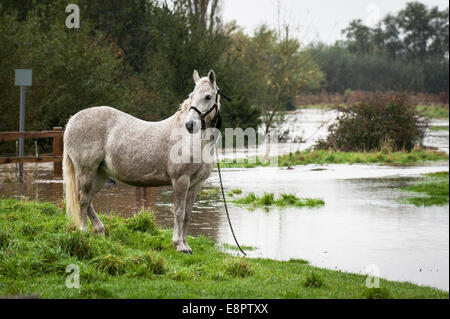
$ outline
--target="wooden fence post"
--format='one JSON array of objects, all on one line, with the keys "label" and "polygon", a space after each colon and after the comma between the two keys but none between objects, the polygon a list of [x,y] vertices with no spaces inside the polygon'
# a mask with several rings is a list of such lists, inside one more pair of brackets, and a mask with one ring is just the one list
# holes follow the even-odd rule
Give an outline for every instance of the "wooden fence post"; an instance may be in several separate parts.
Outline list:
[{"label": "wooden fence post", "polygon": [[[57,156],[62,156],[63,154],[63,136],[59,134],[54,136],[53,141],[53,153]],[[53,163],[54,173],[54,177],[62,177],[62,161],[58,161]],[[61,127],[54,127],[53,130],[56,131],[61,131],[64,129]]]}]

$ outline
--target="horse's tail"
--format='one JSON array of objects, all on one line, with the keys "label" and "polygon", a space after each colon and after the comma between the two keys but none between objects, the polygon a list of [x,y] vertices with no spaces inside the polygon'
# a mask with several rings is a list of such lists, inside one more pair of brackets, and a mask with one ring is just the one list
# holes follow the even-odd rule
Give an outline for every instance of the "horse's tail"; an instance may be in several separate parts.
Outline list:
[{"label": "horse's tail", "polygon": [[78,192],[78,188],[74,165],[71,159],[66,151],[66,147],[64,147],[63,154],[63,175],[65,187],[66,209],[66,213],[69,219],[73,221],[76,227],[79,228],[81,224],[80,217],[81,213]]}]

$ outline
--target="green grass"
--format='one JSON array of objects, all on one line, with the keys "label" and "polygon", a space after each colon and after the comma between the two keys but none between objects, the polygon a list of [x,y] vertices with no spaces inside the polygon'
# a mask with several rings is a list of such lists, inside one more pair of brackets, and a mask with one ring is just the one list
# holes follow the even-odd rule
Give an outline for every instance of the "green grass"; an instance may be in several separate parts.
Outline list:
[{"label": "green grass", "polygon": [[449,131],[449,126],[431,126],[430,129],[432,131]]},{"label": "green grass", "polygon": [[309,105],[300,105],[296,107],[299,109],[322,109],[329,110],[334,109],[338,106],[335,104],[311,104]]},{"label": "green grass", "polygon": [[[139,215],[127,220],[116,216],[100,216],[105,225],[105,236],[101,237],[88,233],[81,233],[68,226],[65,215],[53,204],[5,199],[0,201],[0,296],[36,295],[42,298],[366,298],[373,297],[408,298],[450,298],[447,292],[403,282],[380,281],[382,293],[374,291],[369,295],[365,286],[366,276],[312,267],[302,260],[278,261],[266,259],[250,259],[240,258],[224,253],[223,247],[204,237],[188,237],[188,241],[194,252],[191,256],[174,251],[171,242],[172,231],[156,228],[151,212],[141,211]],[[66,288],[66,268],[70,263],[79,267],[80,289]]]},{"label": "green grass", "polygon": [[429,118],[437,118],[442,119],[449,118],[449,110],[448,106],[432,105],[418,105],[417,108],[421,116]]},{"label": "green grass", "polygon": [[401,190],[409,192],[418,194],[418,196],[414,196],[406,198],[404,202],[418,206],[436,206],[448,205],[449,201],[449,172],[439,172],[424,175],[424,177],[413,185],[411,186],[401,188]]},{"label": "green grass", "polygon": [[264,193],[264,195],[260,197],[257,196],[253,193],[249,193],[249,194],[241,198],[233,200],[234,203],[242,205],[246,205],[254,207],[268,207],[272,206],[281,207],[300,207],[298,208],[306,207],[313,208],[322,206],[326,203],[321,199],[299,198],[292,194],[283,194],[277,199],[275,199],[275,195],[272,193]]},{"label": "green grass", "polygon": [[[222,246],[225,250],[239,251],[239,249],[236,245],[232,245],[226,243],[222,244]],[[252,246],[240,246],[242,250],[247,251],[255,251],[259,248]]]},{"label": "green grass", "polygon": [[[381,151],[377,152],[337,152],[325,150],[315,150],[311,151],[307,150],[278,156],[278,167],[286,167],[298,165],[315,164],[379,164],[397,166],[413,165],[430,161],[443,161],[449,159],[448,155],[444,152],[429,150],[414,150],[410,152],[385,152]],[[233,168],[252,168],[260,166],[269,166],[269,161],[262,161],[258,158],[246,159],[230,162],[223,160],[220,167]]]}]

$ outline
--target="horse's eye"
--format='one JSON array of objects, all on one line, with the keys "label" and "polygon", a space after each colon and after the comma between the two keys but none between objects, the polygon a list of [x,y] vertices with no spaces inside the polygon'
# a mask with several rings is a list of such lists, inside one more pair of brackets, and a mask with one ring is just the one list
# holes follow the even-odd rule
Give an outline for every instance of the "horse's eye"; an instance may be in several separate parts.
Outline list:
[{"label": "horse's eye", "polygon": [[211,95],[207,95],[205,98],[207,99],[205,100],[211,100],[212,98],[212,96]]}]

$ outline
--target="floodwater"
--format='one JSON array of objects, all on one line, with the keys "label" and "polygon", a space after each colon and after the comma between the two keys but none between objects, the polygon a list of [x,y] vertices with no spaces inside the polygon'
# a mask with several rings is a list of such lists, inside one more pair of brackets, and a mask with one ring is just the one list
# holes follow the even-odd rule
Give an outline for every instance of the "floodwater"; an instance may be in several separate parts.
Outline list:
[{"label": "floodwater", "polygon": [[[272,142],[270,145],[264,144],[259,145],[259,148],[251,146],[245,149],[226,150],[220,155],[224,158],[250,158],[256,155],[260,156],[268,155],[272,156],[276,155],[287,154],[298,150],[302,151],[315,145],[318,140],[326,138],[328,132],[327,127],[334,123],[339,113],[337,110],[317,109],[305,109],[287,113],[285,122],[278,130],[279,134],[285,131],[290,131],[290,139],[284,143]],[[449,134],[448,130],[438,131],[427,130],[424,140],[424,145],[430,147],[434,147],[449,154]],[[448,120],[440,119],[434,119],[430,121],[430,126],[449,126]]]},{"label": "floodwater", "polygon": [[[291,170],[271,167],[247,169],[223,169],[223,179],[226,192],[238,187],[246,194],[252,191],[261,196],[264,192],[283,193],[294,193],[300,197],[323,198],[326,206],[316,209],[278,208],[253,210],[229,204],[230,215],[240,244],[258,248],[247,252],[249,256],[287,260],[291,258],[307,259],[312,265],[358,273],[378,273],[380,277],[392,280],[411,282],[449,290],[449,216],[448,207],[417,207],[398,202],[409,195],[396,189],[411,183],[425,173],[450,170],[447,162],[411,167],[394,167],[371,165],[312,165],[298,166]],[[151,188],[138,188],[118,183],[113,185],[108,185],[95,197],[94,204],[97,211],[125,216],[131,216],[143,206],[154,209],[158,224],[165,227],[173,227],[171,208],[172,192],[171,187]],[[0,197],[25,197],[38,200],[59,202],[62,198],[62,181],[52,179],[51,164],[40,164],[35,177],[35,164],[25,165],[28,181],[21,186],[16,183],[0,183]],[[204,235],[220,243],[234,244],[220,197],[217,193],[199,199],[194,207],[194,214],[189,233],[193,235]],[[333,121],[335,114],[319,110],[305,110],[304,113],[294,113],[290,118],[294,123],[294,131],[300,135],[310,143],[326,134],[325,122]],[[434,131],[428,133],[424,143],[448,152],[448,131]],[[304,147],[298,143],[278,144],[276,152],[288,152]],[[215,171],[205,183],[205,188],[219,188],[217,172]],[[0,169],[0,176],[11,176],[14,166],[2,165]],[[433,125],[448,125],[447,121],[431,123]]]}]

